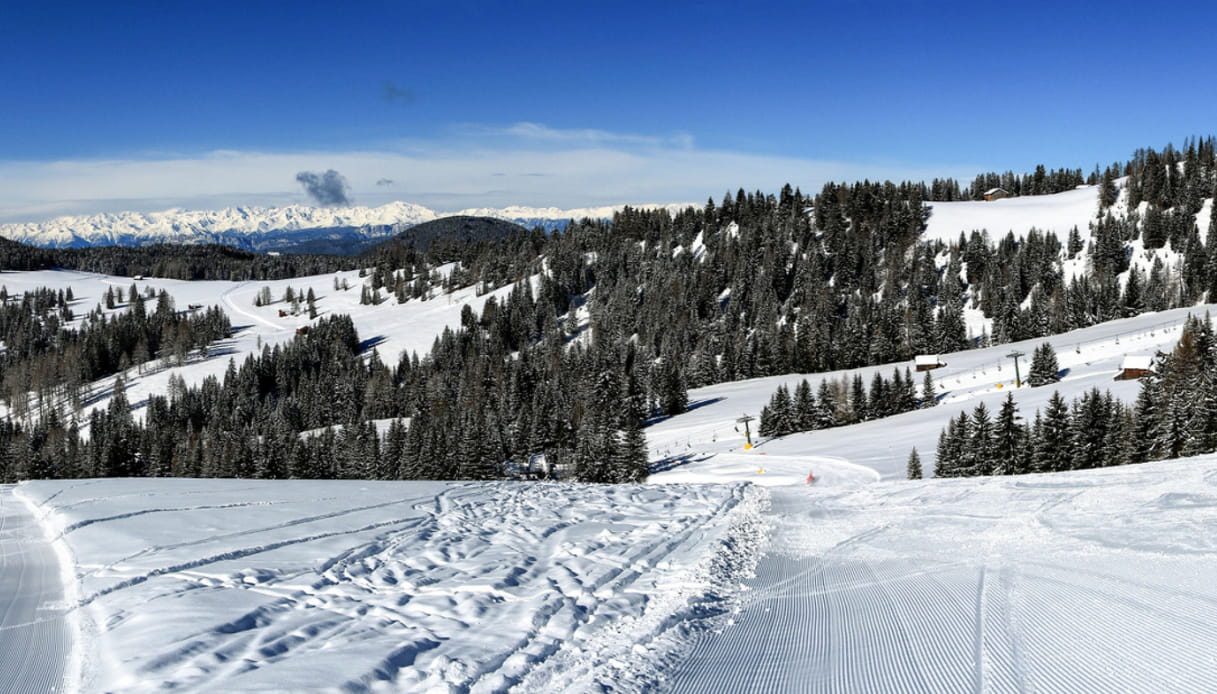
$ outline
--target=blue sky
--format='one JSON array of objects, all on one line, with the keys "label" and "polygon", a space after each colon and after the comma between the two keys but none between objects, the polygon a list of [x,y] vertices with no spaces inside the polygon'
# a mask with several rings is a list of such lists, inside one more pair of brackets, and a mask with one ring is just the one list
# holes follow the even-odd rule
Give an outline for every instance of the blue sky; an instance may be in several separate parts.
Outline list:
[{"label": "blue sky", "polygon": [[574,206],[628,202],[700,201],[738,187],[773,190],[786,180],[812,190],[830,178],[968,177],[984,169],[1026,171],[1039,164],[1085,168],[1125,158],[1135,149],[1217,131],[1217,67],[1211,38],[1217,19],[1214,3],[1176,3],[1151,15],[1140,2],[1075,8],[1069,3],[840,2],[780,4],[729,2],[419,2],[305,3],[269,2],[27,4],[4,9],[0,41],[0,221],[27,221],[64,213],[302,202],[296,172],[334,168],[349,178],[356,204],[402,199],[444,208],[513,204]]}]

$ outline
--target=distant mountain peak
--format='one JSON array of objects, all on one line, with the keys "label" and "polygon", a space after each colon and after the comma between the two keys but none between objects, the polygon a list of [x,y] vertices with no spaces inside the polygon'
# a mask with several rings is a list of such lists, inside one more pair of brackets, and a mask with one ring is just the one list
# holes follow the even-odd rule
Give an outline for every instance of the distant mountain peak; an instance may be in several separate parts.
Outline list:
[{"label": "distant mountain peak", "polygon": [[[449,213],[439,212],[410,202],[396,201],[379,206],[319,207],[296,204],[274,207],[238,206],[210,211],[175,208],[159,212],[125,212],[61,217],[38,223],[0,224],[0,236],[40,247],[139,246],[163,243],[195,244],[217,243],[255,250],[290,245],[294,240],[307,241],[319,238],[376,238],[387,237],[415,225],[449,216],[493,217],[518,223],[527,227],[535,225],[552,228],[564,220],[586,218],[608,218],[625,205],[570,209],[511,206],[503,208],[478,208]],[[663,207],[676,211],[688,205],[639,205],[634,207],[649,209]]]}]

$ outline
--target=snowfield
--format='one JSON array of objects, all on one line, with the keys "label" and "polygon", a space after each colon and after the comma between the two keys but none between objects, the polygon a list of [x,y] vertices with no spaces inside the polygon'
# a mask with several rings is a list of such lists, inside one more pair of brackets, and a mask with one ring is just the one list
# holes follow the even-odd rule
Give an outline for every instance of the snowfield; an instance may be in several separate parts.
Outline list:
[{"label": "snowfield", "polygon": [[18,488],[70,552],[78,583],[86,691],[371,691],[674,692],[1212,691],[1217,684],[1217,455],[1093,471],[1012,477],[761,488],[755,485],[589,486],[514,483],[264,482],[229,480],[104,480],[24,483]]},{"label": "snowfield", "polygon": [[582,691],[614,686],[646,690],[685,635],[715,624],[760,551],[762,491],[746,485],[664,487],[489,483],[101,479],[27,482],[17,488],[71,555],[85,631],[77,651],[88,691],[504,691]]},{"label": "snowfield", "polygon": [[1088,236],[1088,224],[1095,219],[1098,209],[1098,186],[1082,186],[1074,190],[1050,195],[1013,197],[992,201],[927,202],[930,212],[926,229],[922,236],[924,240],[936,239],[949,243],[957,240],[961,232],[968,236],[974,231],[987,230],[990,238],[998,242],[1009,232],[1022,239],[1033,228],[1043,232],[1053,231],[1064,244],[1071,229],[1076,226],[1082,236]]}]

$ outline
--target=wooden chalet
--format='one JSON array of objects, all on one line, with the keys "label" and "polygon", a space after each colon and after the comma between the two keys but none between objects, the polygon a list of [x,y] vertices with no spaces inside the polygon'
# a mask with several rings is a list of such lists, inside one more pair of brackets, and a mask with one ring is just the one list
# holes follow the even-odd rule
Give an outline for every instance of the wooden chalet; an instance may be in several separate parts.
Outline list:
[{"label": "wooden chalet", "polygon": [[1125,380],[1136,380],[1152,372],[1153,368],[1153,357],[1148,355],[1130,355],[1124,357],[1120,368],[1120,372],[1116,375],[1114,380],[1120,381]]},{"label": "wooden chalet", "polygon": [[941,361],[939,355],[917,355],[914,360],[915,364],[915,369],[917,372],[928,371],[946,366],[946,363]]},{"label": "wooden chalet", "polygon": [[984,199],[987,201],[993,201],[1009,197],[1009,193],[1005,189],[998,187],[989,190],[984,193]]}]

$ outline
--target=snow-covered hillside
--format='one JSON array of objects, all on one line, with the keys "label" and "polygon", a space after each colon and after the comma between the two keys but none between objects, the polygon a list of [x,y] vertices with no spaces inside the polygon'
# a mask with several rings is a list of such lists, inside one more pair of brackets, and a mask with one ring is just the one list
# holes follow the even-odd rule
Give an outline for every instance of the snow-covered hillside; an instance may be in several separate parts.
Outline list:
[{"label": "snow-covered hillside", "polygon": [[[439,212],[413,203],[396,202],[376,207],[317,207],[298,205],[271,208],[237,207],[214,211],[171,210],[155,213],[129,212],[58,218],[39,223],[0,224],[0,236],[32,245],[46,247],[78,247],[116,245],[137,246],[159,243],[219,243],[260,250],[268,238],[279,242],[286,238],[305,240],[316,237],[308,232],[328,237],[340,232],[360,238],[376,238],[388,236],[420,223],[448,216],[488,216],[515,222],[530,228],[535,225],[546,227],[565,220],[588,218],[609,218],[624,205],[568,209],[520,207],[467,209],[455,212]],[[645,209],[665,208],[675,211],[686,208],[686,204],[635,206]]]},{"label": "snow-covered hillside", "polygon": [[[365,343],[376,349],[387,364],[394,364],[402,353],[426,354],[437,336],[447,328],[459,328],[462,309],[468,306],[479,313],[491,297],[501,301],[511,292],[511,285],[481,295],[472,287],[398,304],[393,298],[376,305],[360,305],[360,290],[367,280],[354,271],[264,282],[188,281],[151,278],[141,280],[74,271],[48,270],[32,272],[0,272],[0,284],[11,294],[47,286],[53,289],[70,288],[76,298],[71,307],[79,317],[98,306],[109,289],[121,290],[124,297],[133,284],[141,291],[168,292],[180,311],[191,305],[220,307],[228,316],[235,330],[232,338],[215,344],[205,359],[196,354],[184,366],[157,361],[124,372],[128,396],[139,418],[149,393],[163,393],[171,376],[177,375],[193,386],[208,376],[222,377],[231,357],[239,363],[248,355],[260,353],[263,346],[273,346],[293,339],[297,329],[310,323],[306,313],[292,314],[290,305],[280,300],[289,286],[303,296],[313,289],[319,316],[344,314],[350,316]],[[94,383],[92,389],[97,397],[90,407],[105,407],[113,377]],[[265,286],[276,301],[265,306],[255,306],[255,299]],[[126,304],[121,304],[113,311],[126,311]],[[442,274],[452,268],[448,266],[438,269]],[[348,288],[335,290],[335,282]]]},{"label": "snow-covered hillside", "polygon": [[[1057,390],[1068,400],[1097,386],[1131,405],[1140,389],[1138,381],[1113,381],[1124,355],[1149,355],[1174,348],[1186,317],[1217,310],[1217,305],[1202,305],[1190,308],[1147,314],[1040,339],[942,355],[946,367],[931,371],[940,397],[938,406],[857,424],[765,440],[756,436],[756,421],[750,426],[757,448],[744,452],[745,432],[735,421],[745,413],[756,418],[780,384],[792,389],[805,377],[816,390],[821,380],[861,375],[868,385],[876,372],[890,378],[893,369],[913,368],[911,361],[821,374],[777,376],[715,385],[689,391],[690,412],[657,423],[647,429],[648,441],[660,471],[650,477],[652,482],[680,482],[751,481],[763,484],[801,484],[812,471],[819,477],[858,480],[866,476],[850,472],[858,466],[884,479],[903,478],[909,450],[916,446],[929,474],[939,434],[950,418],[983,402],[994,412],[1012,391],[1023,417],[1030,418]],[[1007,355],[1017,349],[1029,356],[1040,343],[1052,343],[1065,376],[1053,386],[1015,388],[1014,362]],[[1027,376],[1028,356],[1021,359],[1022,377]]]},{"label": "snow-covered hillside", "polygon": [[[744,433],[734,421],[746,413],[756,417],[780,384],[792,387],[806,377],[815,388],[823,380],[861,375],[867,384],[876,372],[889,376],[894,368],[912,368],[911,361],[821,374],[795,374],[719,384],[690,391],[691,412],[650,425],[646,431],[652,459],[658,464],[653,482],[751,481],[769,485],[804,482],[809,472],[855,483],[903,476],[908,451],[916,445],[929,471],[932,467],[937,436],[948,418],[983,401],[995,412],[1014,384],[1013,361],[1006,357],[1015,348],[1029,354],[1044,341],[1053,344],[1065,376],[1057,386],[1014,390],[1022,414],[1029,417],[1058,389],[1068,400],[1095,386],[1131,403],[1140,388],[1136,381],[1112,381],[1122,357],[1172,349],[1186,315],[1217,310],[1217,305],[1202,305],[1115,321],[1056,336],[941,356],[948,366],[932,373],[941,396],[940,406],[854,425],[799,434],[764,442],[753,451],[743,452]],[[384,361],[393,365],[402,352],[425,354],[444,328],[457,328],[465,305],[480,313],[488,298],[502,299],[512,290],[510,286],[479,296],[472,287],[400,305],[391,299],[376,306],[358,303],[363,281],[356,272],[265,282],[189,282],[151,278],[142,280],[68,271],[0,272],[0,284],[11,293],[40,287],[71,288],[77,299],[73,307],[79,315],[95,307],[111,287],[167,290],[180,308],[191,304],[222,307],[237,330],[234,337],[214,346],[206,359],[196,355],[184,366],[159,362],[124,372],[127,396],[141,418],[148,394],[165,392],[171,376],[178,375],[193,386],[208,376],[222,377],[231,357],[239,362],[262,347],[292,340],[297,328],[308,323],[306,315],[279,314],[291,306],[278,300],[289,286],[301,294],[314,290],[320,315],[349,314],[363,340],[375,347]],[[88,408],[107,406],[112,377],[93,384]],[[262,287],[269,287],[276,302],[265,306],[253,305]],[[350,289],[334,289],[335,280]],[[1024,377],[1029,362],[1022,360]]]},{"label": "snow-covered hillside", "polygon": [[[480,313],[490,297],[501,301],[511,292],[511,285],[481,295],[472,287],[399,305],[392,298],[377,305],[360,305],[361,288],[367,280],[354,271],[268,282],[185,281],[148,278],[143,280],[71,271],[40,271],[32,272],[0,272],[0,283],[10,294],[42,287],[72,290],[76,299],[71,307],[79,317],[103,303],[104,294],[112,288],[126,293],[134,283],[139,291],[168,292],[180,311],[191,305],[220,307],[229,317],[235,330],[232,338],[214,345],[205,359],[196,354],[184,365],[171,364],[158,360],[124,372],[128,397],[140,418],[149,393],[164,393],[171,376],[180,375],[187,384],[196,385],[208,376],[222,377],[231,358],[240,363],[247,355],[260,353],[263,346],[271,346],[294,339],[297,329],[309,323],[306,313],[292,314],[290,305],[280,300],[289,286],[303,297],[311,288],[317,298],[318,316],[345,314],[351,317],[362,339],[377,350],[385,362],[393,366],[401,353],[425,355],[445,328],[459,328],[461,311],[467,306]],[[105,407],[115,378],[111,377],[92,384],[93,398],[89,407]],[[265,286],[276,301],[268,305],[255,307],[255,299]],[[120,304],[114,311],[124,311],[127,307]],[[440,268],[441,275],[452,267]],[[335,289],[336,282],[347,289]]]},{"label": "snow-covered hillside", "polygon": [[1098,211],[1098,186],[1082,186],[1075,190],[1049,195],[1015,197],[992,201],[927,202],[930,212],[923,238],[927,240],[941,240],[948,243],[957,240],[961,232],[966,235],[974,231],[986,230],[992,240],[999,240],[1009,232],[1020,238],[1033,228],[1043,232],[1053,231],[1063,243],[1072,228],[1077,227],[1080,233],[1088,234],[1088,224],[1095,219]]},{"label": "snow-covered hillside", "polygon": [[29,482],[18,487],[69,554],[68,582],[85,633],[74,651],[88,691],[503,691],[588,691],[612,686],[641,691],[658,681],[658,668],[687,634],[721,623],[702,604],[721,607],[757,557],[763,493],[741,485],[672,487],[490,483],[185,480],[104,480]]}]

